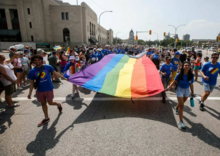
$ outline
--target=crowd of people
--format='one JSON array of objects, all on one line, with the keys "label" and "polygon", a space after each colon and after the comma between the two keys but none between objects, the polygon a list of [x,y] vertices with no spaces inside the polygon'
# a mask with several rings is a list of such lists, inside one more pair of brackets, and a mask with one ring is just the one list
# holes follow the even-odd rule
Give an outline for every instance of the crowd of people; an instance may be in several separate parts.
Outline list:
[{"label": "crowd of people", "polygon": [[[208,57],[204,57],[204,64],[202,64],[202,52],[195,52],[194,50],[178,52],[177,49],[167,49],[147,48],[143,46],[92,46],[88,47],[82,46],[76,46],[67,52],[66,49],[53,49],[52,52],[48,53],[41,49],[34,50],[32,47],[25,47],[23,51],[18,51],[12,46],[10,49],[9,55],[10,59],[6,60],[4,55],[0,54],[0,67],[1,75],[0,80],[1,92],[5,89],[5,99],[9,109],[20,106],[12,100],[12,94],[15,93],[16,89],[21,90],[27,86],[29,86],[29,91],[28,98],[31,99],[33,89],[36,89],[36,96],[39,102],[41,102],[45,118],[37,125],[40,126],[50,121],[47,104],[57,106],[60,114],[62,111],[62,106],[60,103],[53,101],[54,96],[53,91],[53,82],[60,82],[59,77],[67,81],[70,76],[85,68],[90,65],[100,61],[105,55],[112,54],[121,54],[136,55],[142,52],[146,52],[146,56],[150,58],[155,65],[161,75],[161,80],[165,89],[162,93],[162,102],[166,103],[166,90],[175,89],[177,94],[178,104],[176,107],[176,113],[180,118],[179,126],[184,129],[185,127],[183,120],[183,112],[184,104],[190,95],[190,89],[191,91],[191,96],[194,97],[194,90],[193,83],[198,80],[198,74],[200,71],[204,88],[204,93],[200,101],[200,110],[204,111],[204,102],[213,90],[217,82],[217,77],[220,70],[220,63],[218,62],[219,54],[217,53],[213,53],[210,62]],[[71,97],[74,98],[77,93],[78,95],[78,90],[77,86],[73,84]],[[28,78],[31,81],[27,81]]]}]

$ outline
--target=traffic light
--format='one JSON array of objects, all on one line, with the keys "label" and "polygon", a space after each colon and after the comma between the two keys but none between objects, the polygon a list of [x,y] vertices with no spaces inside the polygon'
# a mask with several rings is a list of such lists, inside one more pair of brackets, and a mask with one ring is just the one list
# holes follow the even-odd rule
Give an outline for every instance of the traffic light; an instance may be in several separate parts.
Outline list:
[{"label": "traffic light", "polygon": [[137,41],[138,40],[138,36],[136,36],[135,40]]},{"label": "traffic light", "polygon": [[178,38],[176,38],[176,42],[178,42]]},{"label": "traffic light", "polygon": [[166,32],[164,32],[164,38],[166,36]]},{"label": "traffic light", "polygon": [[149,33],[150,36],[152,34],[152,30],[150,30]]},{"label": "traffic light", "polygon": [[220,42],[220,36],[218,36],[218,42]]}]

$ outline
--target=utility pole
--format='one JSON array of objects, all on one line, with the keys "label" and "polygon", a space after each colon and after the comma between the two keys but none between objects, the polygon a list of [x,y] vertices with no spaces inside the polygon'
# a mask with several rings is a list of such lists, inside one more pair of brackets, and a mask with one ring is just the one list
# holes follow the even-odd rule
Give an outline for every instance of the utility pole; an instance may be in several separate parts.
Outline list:
[{"label": "utility pole", "polygon": [[181,26],[186,26],[184,24],[182,25],[180,25],[176,27],[172,25],[167,25],[170,26],[174,27],[175,31],[174,40],[174,48],[176,48],[176,35],[177,29]]}]

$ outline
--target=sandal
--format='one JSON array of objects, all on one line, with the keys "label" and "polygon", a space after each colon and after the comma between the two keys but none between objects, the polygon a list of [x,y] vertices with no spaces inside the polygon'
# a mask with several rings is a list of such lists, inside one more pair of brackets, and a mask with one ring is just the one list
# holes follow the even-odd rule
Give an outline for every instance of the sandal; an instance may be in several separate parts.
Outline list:
[{"label": "sandal", "polygon": [[13,104],[13,105],[9,107],[8,105],[8,109],[9,108],[19,107],[21,105],[17,104]]}]

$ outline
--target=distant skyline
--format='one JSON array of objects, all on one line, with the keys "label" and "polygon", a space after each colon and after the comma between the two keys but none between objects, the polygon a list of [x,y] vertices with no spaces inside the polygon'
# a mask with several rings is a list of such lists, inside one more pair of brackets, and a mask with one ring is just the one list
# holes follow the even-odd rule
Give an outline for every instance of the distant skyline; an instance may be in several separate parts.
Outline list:
[{"label": "distant skyline", "polygon": [[[83,2],[87,3],[96,13],[98,18],[103,11],[112,10],[112,13],[106,13],[101,16],[101,24],[106,30],[111,28],[114,32],[114,38],[117,32],[122,32],[117,34],[117,37],[123,39],[128,39],[130,30],[132,29],[136,35],[136,31],[147,31],[152,30],[153,34],[151,36],[147,33],[142,34],[138,34],[139,39],[148,40],[157,40],[157,35],[154,34],[155,31],[157,33],[160,40],[164,39],[163,32],[174,34],[176,29],[167,25],[172,25],[176,26],[184,24],[186,25],[178,28],[177,33],[179,38],[182,39],[183,35],[188,34],[190,35],[190,39],[216,39],[216,37],[220,31],[220,22],[219,18],[220,10],[219,8],[220,4],[220,0],[192,0],[183,0],[185,1],[177,0],[112,0],[78,0],[79,5]],[[63,2],[67,2],[73,5],[76,5],[76,0],[63,0]]]}]

